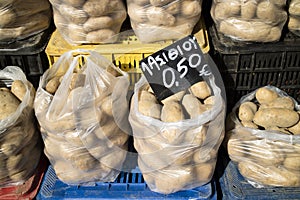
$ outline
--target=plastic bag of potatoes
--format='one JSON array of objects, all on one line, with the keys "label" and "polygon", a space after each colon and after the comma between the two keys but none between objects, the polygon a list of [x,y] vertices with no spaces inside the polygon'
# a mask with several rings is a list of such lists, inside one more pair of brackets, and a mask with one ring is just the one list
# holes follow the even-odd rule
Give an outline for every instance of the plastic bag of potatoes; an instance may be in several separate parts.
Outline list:
[{"label": "plastic bag of potatoes", "polygon": [[135,0],[127,0],[128,14],[130,19],[131,25],[135,33],[141,42],[148,43],[165,40],[179,39],[185,35],[191,34],[195,26],[199,20],[201,15],[202,7],[202,0]]},{"label": "plastic bag of potatoes", "polygon": [[300,187],[300,106],[295,100],[279,89],[273,86],[266,86],[260,88],[245,96],[237,103],[230,114],[227,119],[227,128],[225,143],[227,145],[228,153],[232,161],[236,162],[240,173],[255,187],[273,186],[296,187]]},{"label": "plastic bag of potatoes", "polygon": [[203,81],[193,84],[188,90],[179,92],[159,102],[143,76],[135,86],[130,109],[129,120],[132,127],[134,140],[134,146],[138,153],[138,164],[145,180],[152,191],[167,194],[182,190],[191,189],[205,184],[211,181],[214,171],[216,163],[218,149],[223,139],[224,135],[225,103],[221,96],[221,90],[215,85],[214,78],[210,77],[207,81]]},{"label": "plastic bag of potatoes", "polygon": [[34,117],[33,106],[35,91],[31,83],[27,80],[25,75],[21,69],[13,66],[9,66],[0,71],[0,80],[12,81],[12,84],[8,83],[0,87],[0,167],[0,187],[5,186],[22,184],[33,175],[39,162],[42,151],[42,143],[41,138],[38,132],[36,121]]},{"label": "plastic bag of potatoes", "polygon": [[7,42],[13,42],[16,40],[22,39],[38,33],[48,28],[50,24],[52,17],[52,12],[50,4],[48,0],[2,0],[0,3],[0,41]]},{"label": "plastic bag of potatoes", "polygon": [[291,0],[288,6],[289,17],[288,22],[288,29],[295,34],[299,36],[300,36],[300,1],[296,0]]},{"label": "plastic bag of potatoes", "polygon": [[64,53],[52,67],[45,72],[40,81],[36,96],[34,105],[36,115],[41,127],[42,136],[45,146],[44,152],[49,159],[59,179],[68,184],[80,184],[91,183],[99,181],[113,181],[118,175],[121,169],[126,156],[129,125],[128,118],[128,105],[126,97],[129,84],[128,75],[117,68],[108,60],[96,52],[81,50],[75,50]]},{"label": "plastic bag of potatoes", "polygon": [[269,42],[278,41],[281,36],[283,27],[287,20],[287,13],[285,9],[286,4],[286,0],[218,0],[214,0],[212,4],[211,11],[211,15],[216,25],[218,31],[223,34],[233,39],[238,41],[255,42]]},{"label": "plastic bag of potatoes", "polygon": [[50,0],[53,9],[54,15],[54,23],[58,30],[65,40],[74,45],[96,43],[113,43],[117,41],[119,32],[123,23],[126,19],[127,13],[125,6],[122,0]]}]

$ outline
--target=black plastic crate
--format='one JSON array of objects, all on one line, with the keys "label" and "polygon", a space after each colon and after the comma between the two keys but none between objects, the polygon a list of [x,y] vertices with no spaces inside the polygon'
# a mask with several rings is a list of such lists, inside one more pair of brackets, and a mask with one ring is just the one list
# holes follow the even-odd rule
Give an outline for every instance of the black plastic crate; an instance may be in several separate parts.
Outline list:
[{"label": "black plastic crate", "polygon": [[6,68],[4,67],[9,66],[18,66],[23,70],[26,75],[28,80],[32,83],[35,88],[37,88],[39,81],[40,77],[49,67],[49,62],[45,50],[51,35],[53,31],[52,25],[50,28],[42,32],[25,39],[13,42],[14,43],[0,43],[0,69]]},{"label": "black plastic crate", "polygon": [[285,33],[280,41],[271,43],[247,43],[234,41],[220,33],[219,34],[214,25],[209,26],[209,34],[211,42],[211,54],[219,69],[225,85],[227,96],[227,101],[228,111],[230,112],[234,105],[241,97],[258,88],[267,85],[273,85],[285,91],[299,102],[300,102],[300,38],[291,33]]}]

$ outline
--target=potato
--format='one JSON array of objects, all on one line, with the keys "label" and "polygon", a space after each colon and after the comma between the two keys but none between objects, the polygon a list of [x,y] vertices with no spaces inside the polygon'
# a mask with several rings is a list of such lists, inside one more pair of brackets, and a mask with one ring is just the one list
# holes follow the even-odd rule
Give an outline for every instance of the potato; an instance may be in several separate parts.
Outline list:
[{"label": "potato", "polygon": [[290,17],[293,15],[300,16],[300,5],[299,1],[295,0],[292,0],[289,5],[289,6],[288,10],[290,15],[291,15]]},{"label": "potato", "polygon": [[179,92],[178,92],[162,100],[161,102],[164,104],[168,101],[179,101],[177,102],[181,101],[186,92],[187,91],[181,91]]},{"label": "potato", "polygon": [[83,6],[83,11],[87,13],[90,17],[97,17],[106,15],[112,12],[118,8],[122,5],[124,7],[124,6],[121,1],[117,0],[102,0],[100,3],[99,0],[87,0]]},{"label": "potato", "polygon": [[200,81],[200,82],[193,84],[189,89],[191,93],[195,96],[200,99],[205,99],[210,96],[211,96],[211,90],[207,83],[204,81]]},{"label": "potato", "polygon": [[181,14],[186,17],[200,16],[201,15],[202,5],[202,1],[197,0],[194,0],[190,1],[182,1],[182,5]]},{"label": "potato", "polygon": [[70,87],[69,85],[70,90],[72,90],[78,87],[83,87],[85,83],[86,74],[85,76],[85,74],[77,73],[72,73],[71,81],[70,83]]},{"label": "potato", "polygon": [[217,20],[221,20],[229,18],[234,16],[239,15],[239,14],[241,10],[241,5],[240,1],[234,0],[233,1],[225,2],[221,2],[216,4],[214,10],[213,14],[212,14],[215,18]]},{"label": "potato", "polygon": [[278,95],[277,92],[265,87],[264,87],[257,89],[257,90],[255,94],[255,96],[257,100],[260,104],[269,103],[276,99],[277,97],[278,99]]},{"label": "potato", "polygon": [[277,24],[281,22],[285,22],[287,18],[287,13],[281,8],[279,8],[272,3],[271,3],[268,1],[261,1],[257,6],[256,14],[258,18],[259,18],[267,23],[272,23]]},{"label": "potato", "polygon": [[215,103],[215,96],[211,96],[209,97],[204,100],[204,104],[214,105]]},{"label": "potato", "polygon": [[293,126],[289,127],[288,130],[289,131],[293,134],[296,135],[300,135],[300,121],[299,119],[298,123]]},{"label": "potato", "polygon": [[15,12],[11,9],[10,8],[2,10],[3,8],[0,11],[1,16],[0,21],[0,28],[5,27],[15,22],[15,21],[17,17]]},{"label": "potato", "polygon": [[101,101],[100,108],[100,112],[104,112],[105,114],[109,116],[113,116],[113,105],[112,96],[110,95],[108,96],[107,96]]},{"label": "potato", "polygon": [[58,8],[59,11],[61,15],[65,16],[65,19],[67,19],[69,23],[73,23],[77,25],[80,25],[86,22],[88,18],[88,15],[81,9],[75,8],[66,4],[60,4]]},{"label": "potato", "polygon": [[281,27],[269,25],[263,22],[259,21],[246,21],[237,19],[231,20],[230,19],[226,20],[220,21],[219,30],[222,33],[237,40],[249,41],[262,42],[267,42],[276,41],[280,39],[282,30]]},{"label": "potato", "polygon": [[128,4],[128,15],[130,16],[130,20],[134,22],[141,23],[145,22],[146,20],[147,22],[147,18],[146,7],[137,5],[138,4],[134,4],[130,3],[132,4]]},{"label": "potato", "polygon": [[147,12],[147,17],[150,22],[152,25],[163,26],[171,26],[175,24],[176,20],[176,18],[172,15],[166,12],[163,8],[159,7],[155,7],[153,6],[148,8],[146,14]]},{"label": "potato", "polygon": [[[180,190],[193,181],[194,177],[193,168],[192,166],[189,166],[185,167],[176,167],[176,169],[168,168],[166,168],[159,173],[155,173],[155,184],[158,192],[165,194],[167,194]],[[147,179],[145,179],[146,181],[147,183]]]},{"label": "potato", "polygon": [[167,5],[165,7],[166,12],[168,12],[170,14],[175,15],[180,13],[181,9],[181,5],[182,1],[178,0],[180,1],[175,1],[171,2]]},{"label": "potato", "polygon": [[239,119],[242,121],[252,121],[257,110],[257,105],[255,103],[251,102],[244,102],[240,105],[239,109],[238,114]]},{"label": "potato", "polygon": [[284,161],[283,163],[284,167],[285,167],[290,170],[295,170],[300,171],[300,155],[296,156],[287,156]]},{"label": "potato", "polygon": [[211,148],[212,149],[208,148],[201,148],[197,149],[194,153],[193,157],[194,163],[198,164],[202,163],[201,164],[209,162],[215,162],[217,158],[217,151],[215,149]]},{"label": "potato", "polygon": [[298,31],[300,30],[300,17],[289,16],[288,28],[291,30]]},{"label": "potato", "polygon": [[182,103],[183,106],[186,111],[191,119],[195,118],[204,112],[206,110],[202,109],[202,104],[194,95],[190,94],[186,94],[183,98]]},{"label": "potato", "polygon": [[80,131],[75,131],[75,130],[73,131],[65,132],[64,135],[65,140],[75,146],[81,147],[82,145],[83,147],[82,139],[81,141],[80,135]]},{"label": "potato", "polygon": [[156,97],[153,93],[149,92],[146,90],[141,90],[139,93],[139,101],[149,101],[154,103],[158,103]]},{"label": "potato", "polygon": [[299,116],[297,112],[288,109],[282,108],[269,108],[265,109],[259,109],[255,114],[253,121],[256,124],[263,127],[269,127],[276,126],[285,128],[288,127],[295,125],[299,120]]},{"label": "potato", "polygon": [[150,4],[154,5],[152,6],[160,7],[168,4],[172,2],[174,0],[150,0]]},{"label": "potato", "polygon": [[281,128],[276,126],[272,126],[270,127],[265,127],[265,130],[278,131],[283,133],[286,134],[290,135],[291,133],[284,128]]},{"label": "potato", "polygon": [[213,175],[215,166],[215,164],[211,163],[202,163],[195,166],[194,165],[194,169],[196,174],[196,180],[204,184],[204,183],[208,183],[211,179]]},{"label": "potato", "polygon": [[262,104],[260,105],[260,109],[265,108],[285,108],[290,110],[294,110],[295,106],[293,100],[289,97],[279,97],[277,98],[272,101],[268,103]]},{"label": "potato", "polygon": [[206,139],[207,127],[205,126],[200,126],[195,129],[188,130],[183,136],[184,136],[184,142],[188,142],[190,144],[194,144],[200,146],[203,144]]},{"label": "potato", "polygon": [[83,29],[87,32],[95,31],[101,29],[106,29],[112,27],[114,22],[112,17],[108,16],[102,16],[98,17],[90,17],[83,25]]},{"label": "potato", "polygon": [[21,101],[23,101],[24,96],[25,96],[27,89],[23,82],[20,80],[14,80],[12,83],[11,88],[11,92]]},{"label": "potato", "polygon": [[11,114],[15,113],[20,103],[19,99],[9,91],[8,91],[5,89],[0,88],[0,100],[1,98],[0,105],[0,120],[2,120],[8,118]]},{"label": "potato", "polygon": [[54,94],[58,88],[60,84],[59,79],[61,78],[58,76],[54,76],[56,77],[51,78],[46,85],[45,89],[47,89],[45,90],[51,94]]},{"label": "potato", "polygon": [[258,126],[254,123],[251,121],[241,121],[241,124],[245,127],[249,128],[258,129]]},{"label": "potato", "polygon": [[255,1],[249,1],[245,2],[241,2],[241,17],[244,19],[251,19],[255,17],[256,13],[257,6],[257,2]]},{"label": "potato", "polygon": [[288,186],[292,187],[300,185],[300,173],[290,171],[283,168],[279,168],[275,166],[270,166],[266,167],[258,164],[259,163],[245,162],[240,162],[238,165],[239,172],[246,178],[264,185],[279,186],[284,186],[284,187]]},{"label": "potato", "polygon": [[73,152],[70,152],[70,156],[69,157],[70,161],[75,168],[85,171],[88,171],[94,169],[96,165],[97,167],[98,161],[92,156],[91,155],[87,150],[83,149],[79,149]]},{"label": "potato", "polygon": [[184,120],[184,116],[181,104],[179,102],[173,101],[169,101],[162,107],[161,114],[161,121],[166,122],[177,122],[183,120]]},{"label": "potato", "polygon": [[146,116],[151,117],[156,119],[160,119],[161,115],[162,106],[160,104],[151,102],[152,101],[147,101],[143,100],[138,102],[138,108],[140,113]]},{"label": "potato", "polygon": [[117,38],[116,34],[113,30],[109,29],[101,29],[96,31],[92,31],[88,33],[87,33],[86,37],[86,41],[89,43],[112,43],[116,42],[118,38]]}]

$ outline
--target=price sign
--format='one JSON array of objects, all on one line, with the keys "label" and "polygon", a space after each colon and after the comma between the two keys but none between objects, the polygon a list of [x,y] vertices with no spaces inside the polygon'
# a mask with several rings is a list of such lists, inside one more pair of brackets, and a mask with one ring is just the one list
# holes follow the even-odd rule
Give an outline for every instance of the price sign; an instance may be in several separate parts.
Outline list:
[{"label": "price sign", "polygon": [[184,90],[188,88],[195,83],[203,80],[203,77],[211,75],[211,71],[209,66],[205,59],[202,51],[198,44],[197,40],[194,36],[190,35],[151,55],[147,57],[140,61],[140,67],[156,96],[158,100],[162,100],[180,91]]}]

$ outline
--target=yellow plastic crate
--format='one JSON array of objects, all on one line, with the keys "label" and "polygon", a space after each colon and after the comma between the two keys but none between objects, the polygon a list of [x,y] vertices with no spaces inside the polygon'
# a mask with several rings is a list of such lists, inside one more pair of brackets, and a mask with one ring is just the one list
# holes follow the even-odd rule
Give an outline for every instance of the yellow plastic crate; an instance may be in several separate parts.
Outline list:
[{"label": "yellow plastic crate", "polygon": [[[96,51],[107,58],[111,61],[118,67],[124,71],[128,72],[130,80],[130,88],[128,89],[133,89],[134,85],[139,79],[142,73],[139,67],[139,62],[144,58],[156,52],[173,43],[174,41],[172,40],[146,44],[140,42],[132,30],[121,32],[119,38],[117,42],[113,44],[105,44],[83,45],[72,45],[65,41],[56,29],[52,35],[48,44],[45,50],[51,67],[53,63],[57,61],[61,55],[70,50],[83,49]],[[207,54],[210,49],[207,31],[203,19],[201,19],[195,28],[195,33],[193,33],[197,40],[203,52]]]}]

